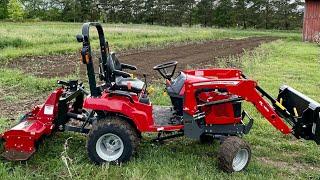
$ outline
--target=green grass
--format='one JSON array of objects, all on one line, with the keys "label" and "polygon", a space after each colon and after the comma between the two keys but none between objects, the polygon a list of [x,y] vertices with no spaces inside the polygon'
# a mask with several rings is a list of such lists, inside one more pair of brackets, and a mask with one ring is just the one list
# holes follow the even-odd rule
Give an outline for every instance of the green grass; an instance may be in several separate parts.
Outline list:
[{"label": "green grass", "polygon": [[[162,46],[174,42],[186,42],[204,40],[231,38],[240,38],[252,36],[270,36],[283,37],[297,40],[301,39],[301,34],[298,32],[272,31],[243,30],[235,29],[221,29],[205,28],[169,27],[144,25],[104,24],[105,35],[111,43],[111,48],[114,50],[134,48],[139,48],[152,45],[153,46]],[[78,23],[71,23],[49,22],[20,23],[0,22],[0,60],[7,60],[11,58],[15,58],[28,55],[44,55],[64,53],[74,53],[80,47],[75,39],[75,35],[81,33],[81,28],[82,24]],[[91,33],[94,42],[98,41],[97,33]]]},{"label": "green grass", "polygon": [[32,76],[26,75],[17,70],[4,69],[0,69],[1,79],[0,83],[0,87],[6,87],[10,88],[11,87],[18,88],[19,91],[26,91],[32,93],[37,93],[46,92],[51,90],[55,87],[55,83],[52,80],[43,78],[39,78]]},{"label": "green grass", "polygon": [[[28,161],[23,163],[0,160],[0,178],[5,179],[71,179],[62,157],[69,157],[68,163],[73,179],[320,179],[320,148],[313,143],[294,139],[289,136],[285,136],[276,130],[249,104],[245,104],[244,108],[256,119],[253,129],[245,138],[251,145],[254,154],[247,170],[241,173],[227,174],[222,172],[217,168],[216,153],[219,144],[209,145],[201,145],[197,142],[181,138],[159,145],[149,142],[153,135],[146,134],[137,155],[129,163],[118,166],[97,166],[92,164],[87,157],[85,145],[87,137],[73,133],[59,133],[45,140],[33,157]],[[250,77],[257,80],[262,87],[276,97],[279,86],[285,83],[299,90],[320,102],[319,90],[320,84],[320,48],[314,44],[298,42],[300,37],[298,33],[292,33],[230,30],[226,29],[175,28],[139,25],[107,25],[107,31],[112,33],[110,37],[114,48],[129,48],[137,46],[142,47],[146,45],[163,45],[170,42],[206,39],[239,38],[255,35],[276,35],[289,38],[262,45],[252,53],[247,53],[241,58],[243,71]],[[13,41],[5,41],[0,37],[0,55],[5,61],[12,57],[27,55],[58,53],[71,53],[80,46],[74,42],[73,35],[80,31],[80,24],[52,23],[17,24],[3,23],[0,27],[1,36],[10,37]],[[0,89],[15,93],[5,96],[4,100],[9,102],[16,100],[15,96],[27,96],[48,93],[55,87],[54,79],[37,78],[14,70],[0,69]],[[168,105],[169,101],[167,96],[163,96],[163,91],[161,85],[153,85],[156,90],[152,97],[153,104]],[[1,131],[15,123],[3,117],[0,121],[0,127]],[[64,144],[68,137],[68,148],[64,150]],[[4,43],[6,48],[1,48]],[[223,60],[220,65],[224,66]]]}]

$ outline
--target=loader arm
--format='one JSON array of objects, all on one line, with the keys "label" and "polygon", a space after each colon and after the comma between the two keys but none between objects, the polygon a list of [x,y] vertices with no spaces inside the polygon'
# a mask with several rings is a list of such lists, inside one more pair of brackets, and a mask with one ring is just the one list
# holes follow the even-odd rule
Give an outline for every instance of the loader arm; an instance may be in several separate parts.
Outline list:
[{"label": "loader arm", "polygon": [[284,134],[288,134],[292,132],[292,130],[284,121],[278,114],[275,108],[264,98],[264,94],[259,91],[259,87],[255,81],[246,79],[242,79],[216,79],[206,80],[199,82],[191,83],[193,82],[186,82],[185,99],[186,103],[184,109],[185,112],[192,116],[197,113],[198,107],[195,95],[196,91],[203,89],[209,89],[207,88],[218,89],[222,89],[227,91],[228,93],[236,95],[247,101],[252,103],[256,108],[273,126]]}]

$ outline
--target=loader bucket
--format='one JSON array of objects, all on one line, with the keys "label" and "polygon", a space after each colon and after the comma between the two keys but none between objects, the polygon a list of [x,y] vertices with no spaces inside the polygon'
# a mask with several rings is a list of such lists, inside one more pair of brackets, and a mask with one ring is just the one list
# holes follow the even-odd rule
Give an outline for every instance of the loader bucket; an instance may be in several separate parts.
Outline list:
[{"label": "loader bucket", "polygon": [[293,135],[298,138],[302,138],[308,140],[314,140],[318,144],[320,144],[320,104],[298,91],[288,86],[284,85],[284,86],[280,87],[279,94],[277,99],[287,110],[293,116],[290,118],[286,118],[293,127]]}]

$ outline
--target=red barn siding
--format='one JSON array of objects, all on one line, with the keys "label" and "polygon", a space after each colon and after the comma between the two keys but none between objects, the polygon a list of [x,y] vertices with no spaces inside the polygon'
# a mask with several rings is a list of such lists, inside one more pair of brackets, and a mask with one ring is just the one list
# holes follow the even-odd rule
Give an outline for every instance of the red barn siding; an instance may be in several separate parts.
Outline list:
[{"label": "red barn siding", "polygon": [[304,41],[313,41],[316,35],[320,33],[320,0],[306,0],[305,3],[304,21],[303,28],[303,37]]}]

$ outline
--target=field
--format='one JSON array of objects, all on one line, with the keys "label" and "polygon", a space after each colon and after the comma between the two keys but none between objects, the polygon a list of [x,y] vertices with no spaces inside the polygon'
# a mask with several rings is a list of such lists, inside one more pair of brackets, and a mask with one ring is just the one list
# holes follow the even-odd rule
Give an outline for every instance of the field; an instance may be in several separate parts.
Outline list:
[{"label": "field", "polygon": [[[255,119],[255,124],[251,132],[245,138],[251,145],[253,152],[253,158],[247,170],[241,173],[227,174],[217,170],[216,153],[218,144],[208,145],[182,138],[169,141],[162,145],[153,144],[149,141],[154,136],[149,134],[145,135],[138,154],[129,163],[118,166],[105,165],[101,166],[94,166],[88,159],[85,148],[86,136],[70,133],[59,133],[45,140],[35,155],[28,162],[8,162],[4,160],[0,160],[0,176],[5,179],[70,179],[85,179],[89,178],[102,179],[242,179],[320,179],[320,148],[313,143],[295,139],[290,136],[284,136],[277,131],[263,118],[258,114],[253,106],[245,103],[245,108]],[[154,104],[168,105],[168,97],[163,97],[162,87],[158,84],[160,77],[149,68],[160,62],[173,59],[178,60],[180,69],[188,68],[219,67],[239,67],[250,77],[257,80],[262,87],[275,96],[280,85],[287,84],[301,91],[319,102],[320,74],[320,48],[314,44],[300,42],[300,32],[264,31],[251,30],[167,27],[139,25],[106,24],[105,32],[112,49],[119,52],[121,61],[138,65],[138,75],[145,72],[151,75],[149,79],[157,91],[152,95]],[[77,53],[81,45],[76,43],[74,36],[81,31],[81,24],[53,23],[0,23],[0,62],[1,66],[0,75],[0,131],[16,123],[16,119],[31,106],[42,102],[45,97],[56,87],[55,80],[59,79],[78,78],[85,80],[85,74]],[[97,37],[93,36],[96,45]]]}]

